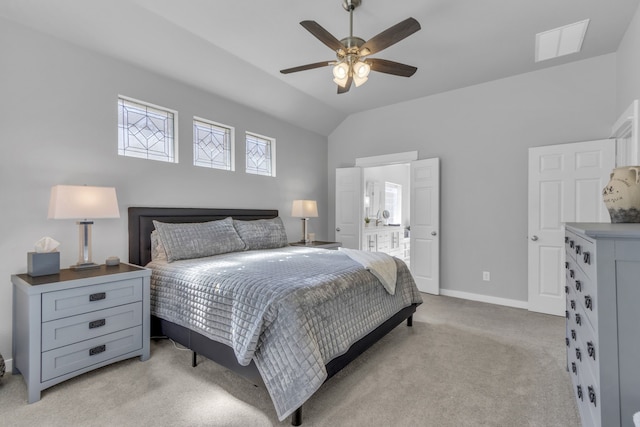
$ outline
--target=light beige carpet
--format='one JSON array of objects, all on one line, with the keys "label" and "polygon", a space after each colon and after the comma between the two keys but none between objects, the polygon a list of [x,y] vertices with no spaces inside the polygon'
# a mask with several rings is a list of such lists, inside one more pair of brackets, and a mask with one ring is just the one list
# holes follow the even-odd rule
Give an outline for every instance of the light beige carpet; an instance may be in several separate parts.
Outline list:
[{"label": "light beige carpet", "polygon": [[[580,426],[569,379],[564,363],[564,319],[515,309],[445,297],[425,296],[425,302],[417,311],[412,329],[401,325],[324,385],[303,407],[303,426]],[[202,357],[197,368],[191,368],[191,352],[177,349],[170,341],[152,342],[150,361],[140,362],[137,358],[115,364],[67,381],[44,391],[40,402],[26,405],[26,388],[21,376],[6,375],[0,382],[0,426],[257,426],[290,425],[289,419],[278,423],[268,393]]]}]

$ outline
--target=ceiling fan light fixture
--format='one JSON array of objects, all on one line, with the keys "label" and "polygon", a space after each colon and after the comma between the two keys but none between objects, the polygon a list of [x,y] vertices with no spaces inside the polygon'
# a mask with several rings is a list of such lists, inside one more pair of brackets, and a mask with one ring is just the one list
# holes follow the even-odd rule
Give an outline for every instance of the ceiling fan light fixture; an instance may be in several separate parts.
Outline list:
[{"label": "ceiling fan light fixture", "polygon": [[370,73],[371,69],[370,65],[365,62],[361,61],[357,61],[354,65],[353,67],[354,73],[354,79],[357,75],[357,77],[366,79]]},{"label": "ceiling fan light fixture", "polygon": [[349,65],[344,62],[339,62],[334,66],[333,70],[333,74],[336,80],[343,80],[346,82],[349,72]]},{"label": "ceiling fan light fixture", "polygon": [[345,88],[348,80],[348,77],[345,77],[341,79],[335,78],[333,79],[334,83],[335,83],[340,86],[340,87]]},{"label": "ceiling fan light fixture", "polygon": [[363,84],[368,80],[368,77],[361,77],[356,74],[354,74],[353,79],[353,81],[356,87],[358,87]]}]

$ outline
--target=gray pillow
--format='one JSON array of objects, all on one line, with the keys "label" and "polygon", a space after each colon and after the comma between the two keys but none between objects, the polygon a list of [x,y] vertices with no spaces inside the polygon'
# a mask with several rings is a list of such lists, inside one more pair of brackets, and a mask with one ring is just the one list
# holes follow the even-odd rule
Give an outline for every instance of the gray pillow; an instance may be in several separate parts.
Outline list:
[{"label": "gray pillow", "polygon": [[172,262],[177,260],[197,258],[244,250],[245,245],[233,225],[233,219],[229,217],[223,220],[198,223],[164,223],[153,220],[155,227],[166,252],[168,262]]},{"label": "gray pillow", "polygon": [[151,260],[154,261],[161,261],[159,260],[166,261],[167,259],[167,255],[157,230],[153,230],[151,234]]},{"label": "gray pillow", "polygon": [[247,221],[242,221],[234,220],[233,223],[240,237],[246,246],[246,250],[265,249],[280,248],[288,245],[288,240],[284,226],[280,217],[270,219],[266,219]]}]

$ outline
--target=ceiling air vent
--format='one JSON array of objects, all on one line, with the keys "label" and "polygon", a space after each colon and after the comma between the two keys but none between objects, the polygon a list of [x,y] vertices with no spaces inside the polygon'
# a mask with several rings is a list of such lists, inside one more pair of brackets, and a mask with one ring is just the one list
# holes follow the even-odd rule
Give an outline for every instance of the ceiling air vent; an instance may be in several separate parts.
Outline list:
[{"label": "ceiling air vent", "polygon": [[587,19],[582,21],[536,34],[536,40],[535,61],[538,62],[578,52],[581,50],[586,31],[590,20]]}]

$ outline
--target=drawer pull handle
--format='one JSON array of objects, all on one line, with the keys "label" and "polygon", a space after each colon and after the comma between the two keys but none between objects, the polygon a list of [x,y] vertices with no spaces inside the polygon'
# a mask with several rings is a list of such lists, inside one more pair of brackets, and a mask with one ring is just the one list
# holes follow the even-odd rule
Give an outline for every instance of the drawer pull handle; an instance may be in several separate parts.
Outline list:
[{"label": "drawer pull handle", "polygon": [[578,385],[577,388],[577,395],[578,397],[582,402],[583,398],[583,394],[581,385]]},{"label": "drawer pull handle", "polygon": [[565,285],[565,294],[569,294],[569,286],[567,285]]},{"label": "drawer pull handle", "polygon": [[569,237],[567,236],[565,236],[565,242],[566,244],[569,240]]},{"label": "drawer pull handle", "polygon": [[575,362],[572,362],[571,365],[571,369],[573,373],[577,375],[577,366]]},{"label": "drawer pull handle", "polygon": [[570,345],[570,341],[568,337],[566,339],[565,337],[565,342],[567,347],[571,346]]},{"label": "drawer pull handle", "polygon": [[596,359],[595,352],[595,347],[592,341],[587,343],[588,351],[588,355],[593,358],[594,361]]},{"label": "drawer pull handle", "polygon": [[581,247],[580,245],[576,245],[575,248],[575,250],[576,254],[580,255],[581,253]]},{"label": "drawer pull handle", "polygon": [[106,319],[98,319],[100,320],[96,320],[89,323],[89,329],[92,329],[104,326],[106,323]]},{"label": "drawer pull handle", "polygon": [[586,308],[591,309],[589,310],[593,311],[593,305],[592,298],[588,295],[586,295],[585,298],[585,304]]},{"label": "drawer pull handle", "polygon": [[572,329],[571,332],[571,336],[574,341],[576,340],[577,336],[576,331]]},{"label": "drawer pull handle", "polygon": [[576,289],[581,292],[582,292],[582,284],[580,280],[576,280],[575,283]]},{"label": "drawer pull handle", "polygon": [[583,259],[584,263],[589,264],[590,264],[590,253],[588,252],[584,252],[583,257]]},{"label": "drawer pull handle", "polygon": [[580,348],[576,348],[575,352],[576,356],[577,359],[581,361],[582,361],[581,356],[581,352]]},{"label": "drawer pull handle", "polygon": [[572,240],[570,240],[569,243],[570,248],[574,248],[575,242]]},{"label": "drawer pull handle", "polygon": [[581,325],[581,317],[579,313],[576,313],[575,316],[575,320],[578,325]]},{"label": "drawer pull handle", "polygon": [[89,355],[92,356],[99,354],[105,351],[106,351],[106,345],[102,344],[104,345],[97,346],[89,350]]},{"label": "drawer pull handle", "polygon": [[565,316],[568,320],[570,317],[570,315],[568,310],[565,310]]},{"label": "drawer pull handle", "polygon": [[89,297],[89,301],[93,302],[94,301],[104,300],[106,298],[106,294],[105,292],[101,292],[99,293],[95,293],[90,295]]},{"label": "drawer pull handle", "polygon": [[574,310],[576,309],[576,304],[575,300],[571,300],[570,303],[571,308]]},{"label": "drawer pull handle", "polygon": [[569,262],[567,261],[565,261],[565,269],[569,269]]},{"label": "drawer pull handle", "polygon": [[570,276],[571,278],[575,278],[575,272],[574,270],[570,270]]},{"label": "drawer pull handle", "polygon": [[594,407],[597,406],[596,403],[596,395],[593,386],[588,386],[588,390],[589,398],[590,402],[593,403]]}]

